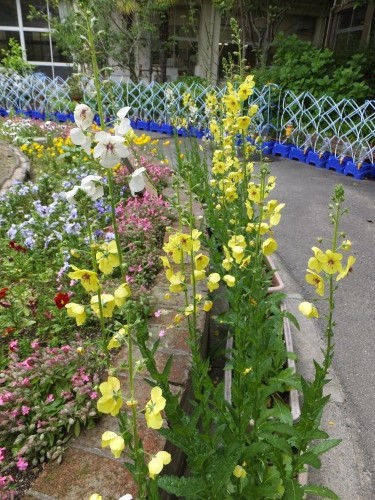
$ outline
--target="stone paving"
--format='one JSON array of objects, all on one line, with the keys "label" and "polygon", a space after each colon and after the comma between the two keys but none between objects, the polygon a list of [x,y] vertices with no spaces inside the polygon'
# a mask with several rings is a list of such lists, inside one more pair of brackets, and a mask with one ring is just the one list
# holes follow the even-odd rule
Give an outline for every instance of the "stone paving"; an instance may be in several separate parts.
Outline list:
[{"label": "stone paving", "polygon": [[22,154],[20,150],[0,140],[0,194],[4,193],[14,181],[23,181],[29,175],[30,169],[30,163],[28,158]]}]

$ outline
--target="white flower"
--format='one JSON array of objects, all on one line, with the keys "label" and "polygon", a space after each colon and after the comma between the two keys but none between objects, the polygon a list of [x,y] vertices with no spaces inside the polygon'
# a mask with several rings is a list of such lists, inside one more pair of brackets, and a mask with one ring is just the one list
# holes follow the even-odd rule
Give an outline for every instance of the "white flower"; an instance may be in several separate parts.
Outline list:
[{"label": "white flower", "polygon": [[70,136],[73,143],[73,144],[81,146],[87,152],[85,153],[90,153],[91,145],[91,141],[90,136],[86,136],[81,128],[73,128],[70,132]]},{"label": "white flower", "polygon": [[129,183],[129,187],[133,196],[136,196],[136,194],[142,192],[145,188],[145,182],[143,174],[146,170],[144,167],[140,167],[133,172],[131,176],[131,179]]},{"label": "white flower", "polygon": [[119,120],[114,127],[116,135],[123,136],[127,134],[131,128],[130,122],[130,118],[126,118],[126,115],[130,109],[130,107],[123,107],[117,112],[117,116]]},{"label": "white flower", "polygon": [[94,116],[93,112],[91,110],[87,105],[83,104],[78,104],[80,105],[77,105],[74,111],[74,116],[75,122],[77,126],[84,130],[88,129],[92,124],[92,123]]},{"label": "white flower", "polygon": [[95,175],[89,175],[81,180],[81,184],[80,189],[86,192],[87,195],[94,201],[103,196],[104,195],[104,191],[103,187],[100,183],[102,177]]},{"label": "white flower", "polygon": [[127,494],[123,495],[123,496],[118,499],[120,500],[132,500],[133,498],[131,494]]},{"label": "white flower", "polygon": [[129,154],[128,150],[123,143],[124,140],[123,137],[117,136],[113,136],[107,132],[101,131],[96,134],[95,138],[98,142],[94,149],[94,153],[93,154],[94,158],[99,158],[100,163],[102,166],[110,168],[115,166],[119,162],[121,158],[126,158]]},{"label": "white flower", "polygon": [[78,186],[74,186],[71,190],[65,193],[65,197],[68,202],[73,205],[76,203],[75,196],[77,193],[79,189],[79,187]]}]

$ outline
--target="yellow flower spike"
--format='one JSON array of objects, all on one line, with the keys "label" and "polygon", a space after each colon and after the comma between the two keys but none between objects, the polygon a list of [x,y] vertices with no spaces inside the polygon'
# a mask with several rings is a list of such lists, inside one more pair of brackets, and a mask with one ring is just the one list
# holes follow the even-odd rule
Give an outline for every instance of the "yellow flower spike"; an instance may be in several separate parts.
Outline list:
[{"label": "yellow flower spike", "polygon": [[128,284],[127,283],[123,283],[115,290],[114,294],[114,298],[115,304],[117,307],[121,307],[125,302],[127,299],[131,297],[131,290]]},{"label": "yellow flower spike", "polygon": [[329,248],[325,253],[325,258],[321,261],[322,263],[322,269],[328,274],[334,274],[337,272],[341,273],[342,269],[342,266],[341,262],[342,258],[342,254],[341,254],[337,252],[332,252]]},{"label": "yellow flower spike", "polygon": [[209,263],[209,257],[203,254],[199,254],[194,257],[195,265],[196,270],[201,271],[205,269]]},{"label": "yellow flower spike", "polygon": [[212,309],[213,305],[213,302],[209,300],[206,300],[204,303],[203,307],[202,308],[203,311],[208,312]]},{"label": "yellow flower spike", "polygon": [[272,238],[267,238],[262,244],[262,248],[264,255],[268,256],[272,254],[277,250],[278,246],[277,242]]},{"label": "yellow flower spike", "polygon": [[99,387],[102,397],[98,400],[97,404],[97,408],[99,412],[116,416],[119,412],[122,406],[123,401],[120,386],[120,381],[115,377],[109,376],[106,382],[101,383]]},{"label": "yellow flower spike", "polygon": [[154,479],[156,474],[157,476],[162,470],[164,465],[168,465],[172,460],[171,456],[168,452],[164,451],[160,451],[152,458],[148,465],[149,475],[151,479]]},{"label": "yellow flower spike", "polygon": [[92,292],[98,291],[100,286],[97,274],[95,272],[84,269],[80,269],[73,265],[71,267],[75,270],[67,275],[72,279],[79,280],[84,288],[87,292],[94,291]]},{"label": "yellow flower spike", "polygon": [[307,302],[303,302],[299,304],[298,308],[301,313],[309,319],[314,318],[319,318],[319,314],[314,304]]},{"label": "yellow flower spike", "polygon": [[151,398],[146,405],[145,410],[145,415],[146,423],[148,427],[156,430],[161,428],[163,424],[163,419],[160,413],[165,407],[166,401],[162,394],[162,388],[155,386],[151,391]]},{"label": "yellow flower spike", "polygon": [[324,282],[323,278],[318,274],[314,272],[309,269],[306,269],[307,273],[305,277],[306,282],[314,286],[315,286],[315,292],[321,296],[324,296],[325,289]]},{"label": "yellow flower spike", "polygon": [[226,275],[223,277],[223,281],[227,284],[228,287],[234,287],[236,282],[236,278],[234,276],[230,275]]},{"label": "yellow flower spike", "polygon": [[208,278],[207,287],[210,292],[211,292],[219,288],[220,275],[217,273],[211,273]]},{"label": "yellow flower spike", "polygon": [[237,465],[234,469],[233,471],[233,475],[239,479],[241,479],[245,478],[247,474],[245,469],[240,465]]},{"label": "yellow flower spike", "polygon": [[70,302],[64,305],[67,311],[68,316],[74,318],[75,318],[77,326],[80,326],[84,324],[86,319],[86,312],[84,306],[81,305],[76,303]]},{"label": "yellow flower spike", "polygon": [[109,446],[113,455],[114,455],[116,459],[120,457],[122,452],[125,448],[125,443],[123,438],[115,433],[111,431],[107,431],[103,433],[102,438],[102,448]]},{"label": "yellow flower spike", "polygon": [[349,256],[348,259],[346,267],[343,269],[341,271],[336,278],[336,281],[338,281],[347,276],[348,273],[352,270],[352,266],[355,264],[356,260],[357,259],[353,256]]},{"label": "yellow flower spike", "polygon": [[[102,294],[101,297],[102,309],[103,317],[108,318],[112,317],[115,306],[115,299],[113,295],[109,294]],[[96,315],[100,315],[99,298],[100,296],[96,295],[91,298],[90,304],[91,308]]]}]

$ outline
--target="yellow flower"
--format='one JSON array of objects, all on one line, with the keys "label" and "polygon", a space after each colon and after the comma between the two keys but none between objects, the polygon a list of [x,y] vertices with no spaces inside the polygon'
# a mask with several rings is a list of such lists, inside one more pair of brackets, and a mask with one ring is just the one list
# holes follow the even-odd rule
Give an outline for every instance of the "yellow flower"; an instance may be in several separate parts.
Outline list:
[{"label": "yellow flower", "polygon": [[121,307],[124,303],[131,295],[131,291],[129,286],[127,283],[123,283],[115,290],[114,294],[114,298],[115,304],[117,307]]},{"label": "yellow flower", "polygon": [[168,258],[165,256],[160,256],[160,258],[162,262],[164,268],[170,268],[170,264]]},{"label": "yellow flower", "polygon": [[102,500],[102,496],[98,494],[94,493],[96,494],[92,494],[89,499],[90,500]]},{"label": "yellow flower", "polygon": [[322,296],[324,296],[324,281],[322,277],[318,274],[314,272],[309,269],[306,269],[307,273],[305,277],[306,282],[316,287],[315,290],[316,293]]},{"label": "yellow flower", "polygon": [[346,240],[342,242],[341,247],[343,250],[347,251],[351,249],[352,244],[350,240]]},{"label": "yellow flower", "polygon": [[120,381],[115,377],[109,376],[106,382],[101,383],[99,387],[102,397],[98,400],[97,404],[97,408],[99,412],[116,416],[119,412],[121,408],[123,403],[122,396],[120,388]]},{"label": "yellow flower", "polygon": [[314,257],[310,257],[308,264],[309,269],[316,271],[318,273],[322,271],[322,261],[320,260],[323,255],[324,257],[324,254],[320,248],[314,246],[315,247],[312,247],[313,254],[314,252]]},{"label": "yellow flower", "polygon": [[64,305],[67,310],[67,313],[69,317],[75,318],[77,326],[81,326],[85,322],[86,318],[86,312],[84,306],[81,305],[76,303],[71,302]]},{"label": "yellow flower", "polygon": [[222,267],[227,271],[231,271],[229,270],[233,267],[232,265],[233,259],[231,258],[225,258],[222,263]]},{"label": "yellow flower", "polygon": [[301,313],[305,316],[310,319],[313,318],[318,318],[319,314],[316,308],[312,303],[307,302],[304,302],[300,303],[298,308]]},{"label": "yellow flower", "polygon": [[193,304],[189,304],[185,309],[184,313],[186,317],[187,316],[188,316],[194,312],[194,306]]},{"label": "yellow flower", "polygon": [[245,101],[252,93],[252,89],[250,87],[247,83],[242,83],[239,88],[238,91],[238,96],[241,101]]},{"label": "yellow flower", "polygon": [[246,248],[246,241],[244,236],[242,235],[233,235],[228,242],[228,247],[232,249],[236,246],[241,246],[242,248]]},{"label": "yellow flower", "polygon": [[226,191],[224,193],[227,201],[232,202],[238,199],[238,194],[236,189],[233,185],[224,190]]},{"label": "yellow flower", "polygon": [[346,267],[343,269],[341,271],[336,278],[336,281],[338,281],[347,276],[348,272],[350,272],[352,268],[352,267],[356,261],[356,258],[353,256],[349,256],[348,259]]},{"label": "yellow flower", "polygon": [[[115,299],[113,295],[109,294],[101,294],[101,300],[103,317],[109,318],[112,317],[113,312],[115,305]],[[91,307],[95,314],[100,315],[99,296],[95,294],[91,299],[90,303]]]},{"label": "yellow flower", "polygon": [[183,286],[185,279],[185,278],[179,270],[177,273],[174,273],[172,269],[167,269],[166,273],[166,277],[170,283],[169,290],[172,293],[178,293],[182,291],[183,291]]},{"label": "yellow flower", "polygon": [[239,245],[236,245],[232,247],[232,254],[237,264],[241,264],[242,261],[244,257],[244,249],[243,247]]},{"label": "yellow flower", "polygon": [[234,287],[235,285],[236,280],[234,276],[230,275],[225,275],[223,278],[228,287]]},{"label": "yellow flower", "polygon": [[201,271],[205,269],[209,263],[209,257],[203,254],[199,254],[194,257],[195,262],[195,269],[199,271]]},{"label": "yellow flower", "polygon": [[75,270],[67,275],[72,279],[79,280],[87,292],[93,291],[94,292],[98,290],[100,285],[99,286],[99,281],[96,273],[85,269],[80,270],[80,269],[73,265],[71,267]]},{"label": "yellow flower", "polygon": [[125,443],[123,438],[115,433],[111,431],[107,431],[102,434],[102,440],[101,444],[102,448],[109,446],[113,455],[116,457],[114,458],[119,458],[122,452],[125,448]]},{"label": "yellow flower", "polygon": [[328,274],[334,274],[337,272],[341,272],[342,268],[341,259],[342,261],[342,254],[336,252],[332,252],[329,248],[322,256],[318,257],[320,260],[322,264],[322,269]]},{"label": "yellow flower", "polygon": [[108,243],[103,243],[100,247],[100,251],[96,253],[96,259],[98,263],[99,268],[103,273],[107,275],[112,273],[113,269],[118,266],[119,266],[120,262],[117,249],[116,241],[113,240]]},{"label": "yellow flower", "polygon": [[[199,270],[195,269],[194,272],[193,271],[195,281],[199,281],[205,279],[206,275],[206,274],[205,270]],[[192,279],[191,281],[193,281]]]},{"label": "yellow flower", "polygon": [[250,117],[255,115],[258,111],[258,106],[256,105],[251,105],[248,111],[248,113]]},{"label": "yellow flower", "polygon": [[250,124],[250,120],[251,121],[249,116],[242,116],[237,118],[237,126],[240,130],[245,131],[247,130]]},{"label": "yellow flower", "polygon": [[168,452],[164,451],[159,451],[151,460],[148,465],[149,474],[151,479],[155,479],[155,475],[158,475],[162,470],[164,465],[168,465],[172,460],[171,456]]},{"label": "yellow flower", "polygon": [[212,301],[208,300],[207,299],[204,303],[202,310],[206,312],[208,312],[212,309],[213,303]]},{"label": "yellow flower", "polygon": [[162,394],[162,388],[155,386],[151,391],[151,398],[146,405],[145,410],[145,416],[146,422],[148,427],[154,429],[158,429],[162,428],[163,420],[160,413],[165,407],[166,401]]},{"label": "yellow flower", "polygon": [[126,326],[122,328],[117,332],[116,332],[110,340],[107,346],[107,349],[110,350],[116,348],[121,347],[122,343],[123,340],[128,333],[129,329],[128,325],[126,325]]},{"label": "yellow flower", "polygon": [[254,201],[252,202],[259,203],[261,200],[261,190],[260,186],[252,182],[249,183],[248,192],[248,196],[249,200]]},{"label": "yellow flower", "polygon": [[268,256],[275,252],[277,250],[278,246],[277,242],[272,238],[267,238],[262,244],[262,248],[264,255]]},{"label": "yellow flower", "polygon": [[245,478],[247,474],[245,469],[242,466],[238,465],[234,468],[233,473],[233,475],[238,478]]},{"label": "yellow flower", "polygon": [[230,113],[236,114],[240,111],[241,105],[239,100],[236,95],[232,94],[231,94],[224,96],[223,100],[224,104],[226,107],[227,111],[232,112]]},{"label": "yellow flower", "polygon": [[283,203],[278,204],[277,200],[270,200],[267,204],[264,215],[265,217],[270,218],[270,223],[273,227],[274,226],[278,224],[281,218],[281,216],[280,212],[283,207],[284,209],[285,204]]},{"label": "yellow flower", "polygon": [[219,288],[220,275],[217,273],[211,273],[208,278],[207,287],[210,292],[211,292]]}]

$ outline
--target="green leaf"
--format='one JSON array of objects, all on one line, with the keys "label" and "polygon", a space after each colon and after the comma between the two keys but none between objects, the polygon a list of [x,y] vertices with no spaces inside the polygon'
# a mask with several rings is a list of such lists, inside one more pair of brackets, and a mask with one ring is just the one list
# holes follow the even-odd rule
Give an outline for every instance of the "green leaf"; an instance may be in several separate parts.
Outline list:
[{"label": "green leaf", "polygon": [[158,486],[166,491],[175,495],[178,497],[190,497],[194,495],[198,495],[204,491],[205,487],[204,481],[200,478],[179,477],[173,476],[161,476],[158,480]]},{"label": "green leaf", "polygon": [[79,420],[76,420],[74,426],[74,434],[77,438],[80,434],[80,424]]},{"label": "green leaf", "polygon": [[339,445],[340,444],[342,440],[340,439],[329,439],[320,443],[313,447],[308,450],[318,455],[320,455]]},{"label": "green leaf", "polygon": [[309,493],[317,495],[323,498],[328,498],[334,500],[339,500],[339,498],[333,491],[328,488],[324,486],[318,485],[309,484],[309,485],[304,486],[303,489],[305,493]]},{"label": "green leaf", "polygon": [[292,480],[288,480],[285,484],[285,490],[283,499],[286,500],[303,500],[304,494],[304,490],[301,485],[300,485],[296,479],[290,479]]}]

